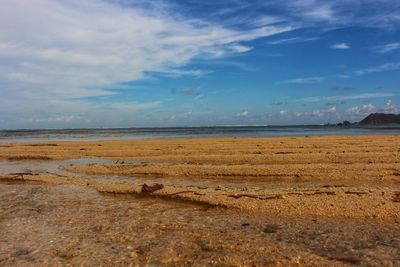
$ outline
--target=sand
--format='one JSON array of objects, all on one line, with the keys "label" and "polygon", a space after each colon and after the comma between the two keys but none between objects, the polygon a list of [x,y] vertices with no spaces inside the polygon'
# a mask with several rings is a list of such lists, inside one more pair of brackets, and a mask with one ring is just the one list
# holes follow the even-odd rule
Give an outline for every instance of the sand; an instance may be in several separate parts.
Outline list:
[{"label": "sand", "polygon": [[[0,265],[52,266],[57,265],[156,265],[179,266],[195,265],[238,266],[292,265],[327,266],[353,264],[379,266],[400,266],[400,170],[400,135],[377,136],[279,137],[271,138],[206,138],[80,142],[14,143],[0,144]],[[155,183],[162,184],[163,188],[152,193],[141,193],[143,183],[151,185]]]}]

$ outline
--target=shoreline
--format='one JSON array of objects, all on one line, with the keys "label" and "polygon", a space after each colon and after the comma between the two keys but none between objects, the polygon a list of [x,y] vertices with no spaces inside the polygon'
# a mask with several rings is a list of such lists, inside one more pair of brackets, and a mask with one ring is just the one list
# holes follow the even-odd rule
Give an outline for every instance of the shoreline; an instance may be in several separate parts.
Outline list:
[{"label": "shoreline", "polygon": [[[400,126],[393,126],[389,125],[381,126],[355,126],[347,127],[328,125],[293,125],[291,126],[227,126],[205,127],[140,128],[125,128],[61,129],[45,129],[23,130],[0,130],[0,143],[21,142],[46,142],[69,141],[86,141],[143,140],[173,139],[190,138],[241,138],[245,137],[256,138],[268,138],[314,136],[338,136],[342,135],[347,136],[370,135],[393,135],[400,134]],[[20,133],[18,134],[9,134],[3,135],[6,133]],[[43,134],[28,134],[38,132]]]}]

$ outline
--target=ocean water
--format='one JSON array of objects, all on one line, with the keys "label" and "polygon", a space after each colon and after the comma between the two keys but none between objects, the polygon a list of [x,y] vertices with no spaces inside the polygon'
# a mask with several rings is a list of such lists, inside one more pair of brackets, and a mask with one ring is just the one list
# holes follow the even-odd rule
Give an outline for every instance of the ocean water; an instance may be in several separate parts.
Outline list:
[{"label": "ocean water", "polygon": [[374,126],[356,126],[346,127],[326,125],[310,125],[308,126],[227,126],[205,127],[181,127],[159,128],[114,128],[80,129],[46,129],[24,130],[0,130],[0,142],[18,142],[49,141],[70,141],[93,140],[110,140],[143,139],[172,138],[218,137],[237,137],[248,136],[257,137],[280,136],[304,136],[327,135],[360,135],[383,134],[400,134],[400,125]]}]

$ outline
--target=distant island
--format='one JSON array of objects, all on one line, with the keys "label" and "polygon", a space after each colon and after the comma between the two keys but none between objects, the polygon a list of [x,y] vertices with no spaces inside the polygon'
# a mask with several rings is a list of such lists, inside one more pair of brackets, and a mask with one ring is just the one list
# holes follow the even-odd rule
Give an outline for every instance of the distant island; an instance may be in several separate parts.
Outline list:
[{"label": "distant island", "polygon": [[[400,114],[396,114],[376,113],[372,113],[359,122],[352,122],[345,120],[347,121],[340,122],[335,125],[340,126],[348,127],[358,125],[383,125],[396,124],[400,124]],[[332,125],[330,124],[326,124],[327,126]]]},{"label": "distant island", "polygon": [[394,114],[376,113],[372,113],[358,123],[361,125],[376,125],[395,124],[400,124],[400,114]]}]

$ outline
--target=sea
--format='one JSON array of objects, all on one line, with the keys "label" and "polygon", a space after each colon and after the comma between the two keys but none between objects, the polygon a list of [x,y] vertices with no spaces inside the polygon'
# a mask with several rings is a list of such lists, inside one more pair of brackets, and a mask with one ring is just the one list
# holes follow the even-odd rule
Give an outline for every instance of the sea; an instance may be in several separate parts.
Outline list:
[{"label": "sea", "polygon": [[349,126],[323,125],[298,125],[294,126],[219,126],[197,127],[176,127],[154,128],[94,128],[86,129],[82,128],[78,129],[37,129],[15,130],[0,130],[0,142],[27,142],[60,141],[89,141],[112,140],[147,139],[174,138],[218,137],[263,137],[286,136],[315,136],[338,135],[371,135],[394,134],[400,134],[400,125],[370,126],[353,125]]}]

